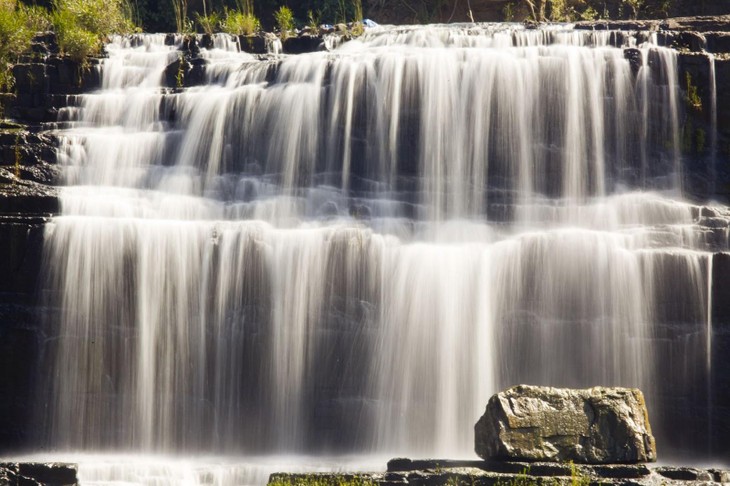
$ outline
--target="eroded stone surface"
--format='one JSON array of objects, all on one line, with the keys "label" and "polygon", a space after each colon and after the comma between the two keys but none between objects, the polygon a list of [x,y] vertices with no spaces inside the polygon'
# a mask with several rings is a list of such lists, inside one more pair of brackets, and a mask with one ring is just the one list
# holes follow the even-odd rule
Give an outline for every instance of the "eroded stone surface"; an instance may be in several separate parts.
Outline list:
[{"label": "eroded stone surface", "polygon": [[69,486],[78,484],[77,473],[77,466],[73,464],[61,463],[0,463],[0,484],[11,486],[30,485],[57,486]]},{"label": "eroded stone surface", "polygon": [[521,385],[495,395],[489,400],[485,413],[475,425],[475,451],[483,459],[495,459],[562,462],[567,461],[596,464],[649,462],[656,460],[656,447],[642,393],[637,389],[597,387],[583,390],[564,389]]}]

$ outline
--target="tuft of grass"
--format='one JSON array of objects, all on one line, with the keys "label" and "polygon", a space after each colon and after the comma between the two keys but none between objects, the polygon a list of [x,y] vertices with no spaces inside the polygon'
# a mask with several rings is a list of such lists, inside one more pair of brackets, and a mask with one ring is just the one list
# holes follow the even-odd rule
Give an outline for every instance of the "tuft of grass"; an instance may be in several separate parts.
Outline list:
[{"label": "tuft of grass", "polygon": [[573,486],[589,486],[591,482],[591,478],[583,473],[577,468],[575,464],[571,462],[570,464],[571,468],[571,472],[570,485]]},{"label": "tuft of grass", "polygon": [[284,474],[271,475],[267,486],[377,486],[377,482],[371,478],[366,476],[352,475],[312,474],[294,475]]},{"label": "tuft of grass", "polygon": [[255,34],[262,28],[259,19],[252,13],[247,13],[237,10],[230,10],[226,9],[224,18],[221,23],[221,28],[223,32],[234,35],[244,35],[249,36]]},{"label": "tuft of grass", "polygon": [[308,20],[307,25],[312,35],[319,35],[320,31],[321,17],[321,13],[319,10],[315,15],[310,9],[307,13]]},{"label": "tuft of grass", "polygon": [[281,6],[274,14],[275,23],[279,30],[281,38],[284,39],[288,38],[295,28],[293,12],[289,7],[285,6]]},{"label": "tuft of grass", "polygon": [[201,15],[196,13],[196,22],[203,32],[203,33],[211,35],[218,31],[221,20],[220,15],[214,11],[209,14],[205,15]]}]

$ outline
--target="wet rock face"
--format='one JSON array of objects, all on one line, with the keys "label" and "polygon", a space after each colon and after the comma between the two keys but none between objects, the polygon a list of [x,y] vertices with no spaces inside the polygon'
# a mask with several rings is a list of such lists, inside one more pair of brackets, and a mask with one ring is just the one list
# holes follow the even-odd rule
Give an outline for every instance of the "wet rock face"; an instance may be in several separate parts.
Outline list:
[{"label": "wet rock face", "polygon": [[36,485],[69,486],[78,484],[77,473],[77,466],[73,464],[59,463],[0,463],[0,483],[8,485]]},{"label": "wet rock face", "polygon": [[592,464],[649,462],[656,460],[656,449],[642,392],[636,389],[597,387],[583,390],[563,389],[520,385],[495,395],[489,401],[485,412],[475,426],[475,451],[483,459],[543,461],[571,461]]}]

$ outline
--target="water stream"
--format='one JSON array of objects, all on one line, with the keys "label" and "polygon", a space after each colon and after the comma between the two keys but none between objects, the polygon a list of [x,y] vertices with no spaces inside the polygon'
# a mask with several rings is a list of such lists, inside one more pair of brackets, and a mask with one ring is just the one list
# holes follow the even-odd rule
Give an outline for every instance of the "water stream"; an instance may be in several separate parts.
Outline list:
[{"label": "water stream", "polygon": [[[728,231],[707,221],[728,218],[727,207],[701,207],[683,199],[679,127],[681,111],[676,52],[624,33],[578,31],[562,25],[527,31],[520,25],[484,24],[464,26],[382,27],[328,52],[259,58],[240,52],[234,40],[221,34],[201,56],[206,59],[206,84],[186,89],[164,88],[165,68],[179,58],[182,37],[167,45],[163,34],[115,38],[100,68],[103,87],[62,112],[60,157],[66,179],[59,215],[46,228],[47,299],[59,312],[49,325],[47,404],[41,414],[46,446],[59,451],[220,456],[241,458],[315,455],[473,457],[473,426],[492,392],[519,383],[571,386],[615,385],[640,387],[647,396],[657,434],[680,452],[687,429],[666,426],[665,396],[704,394],[710,370],[712,253],[728,249]],[[256,474],[220,480],[221,485],[261,481]]]}]

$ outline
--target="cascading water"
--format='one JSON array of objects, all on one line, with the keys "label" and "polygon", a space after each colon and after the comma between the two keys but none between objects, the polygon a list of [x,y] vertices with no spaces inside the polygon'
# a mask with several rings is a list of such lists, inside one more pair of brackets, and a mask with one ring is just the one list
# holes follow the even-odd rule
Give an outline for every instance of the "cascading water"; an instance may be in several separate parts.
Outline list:
[{"label": "cascading water", "polygon": [[[472,428],[492,392],[517,383],[569,386],[617,385],[642,387],[657,418],[663,415],[661,396],[701,391],[711,337],[710,302],[712,252],[728,248],[728,233],[700,225],[705,209],[682,201],[679,144],[679,98],[675,52],[617,32],[575,31],[563,26],[526,30],[512,24],[374,29],[333,51],[258,59],[240,52],[228,36],[217,36],[214,49],[202,50],[208,82],[199,88],[164,89],[165,68],[179,58],[179,45],[166,45],[164,36],[140,35],[113,41],[100,68],[104,87],[65,112],[60,154],[68,181],[61,198],[63,212],[46,227],[47,293],[59,316],[49,324],[49,379],[44,417],[50,447],[57,449],[249,455],[360,453],[454,457],[472,455]],[[680,342],[663,339],[673,326],[690,323],[693,329]]]}]

